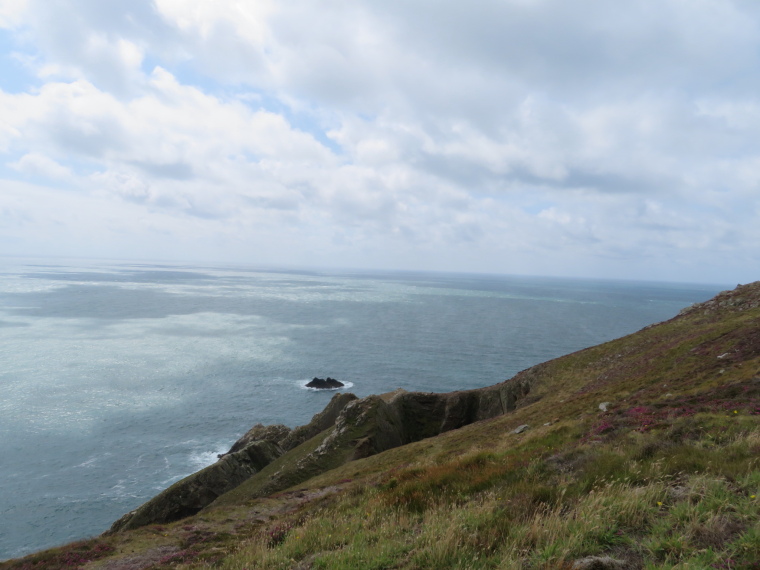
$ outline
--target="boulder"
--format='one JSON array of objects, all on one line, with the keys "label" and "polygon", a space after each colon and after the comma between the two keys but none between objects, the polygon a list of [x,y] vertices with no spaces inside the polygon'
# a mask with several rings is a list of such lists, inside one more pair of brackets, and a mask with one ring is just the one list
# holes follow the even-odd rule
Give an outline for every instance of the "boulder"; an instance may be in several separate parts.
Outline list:
[{"label": "boulder", "polygon": [[345,385],[341,382],[329,377],[325,379],[321,379],[316,377],[306,384],[306,387],[318,389],[334,389],[339,388]]}]

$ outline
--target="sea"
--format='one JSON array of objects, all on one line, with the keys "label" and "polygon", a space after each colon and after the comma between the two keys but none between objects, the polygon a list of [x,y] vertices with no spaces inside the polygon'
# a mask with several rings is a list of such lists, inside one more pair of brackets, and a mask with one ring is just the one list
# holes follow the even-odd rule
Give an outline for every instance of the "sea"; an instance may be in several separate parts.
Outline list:
[{"label": "sea", "polygon": [[627,334],[676,315],[685,306],[708,299],[729,285],[633,282],[495,275],[384,271],[308,270],[184,264],[0,258],[0,561],[104,532],[115,520],[181,478],[210,464],[254,423],[302,425],[325,406],[334,393],[304,387],[312,377],[334,377],[359,397],[396,390],[443,392],[493,385],[532,365]]}]

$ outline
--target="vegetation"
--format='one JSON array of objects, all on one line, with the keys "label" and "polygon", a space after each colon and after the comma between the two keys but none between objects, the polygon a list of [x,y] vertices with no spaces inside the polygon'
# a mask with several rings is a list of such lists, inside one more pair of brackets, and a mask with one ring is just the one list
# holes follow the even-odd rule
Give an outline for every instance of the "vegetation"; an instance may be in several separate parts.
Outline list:
[{"label": "vegetation", "polygon": [[[292,487],[263,497],[253,479],[298,462],[302,456],[286,456],[193,517],[165,525],[155,525],[71,545],[0,565],[4,568],[106,568],[111,570],[147,568],[304,569],[463,568],[479,569],[620,568],[643,569],[677,568],[760,569],[760,284],[752,284],[724,294],[673,319],[623,338],[531,368],[531,391],[512,412],[358,460],[328,465]],[[314,449],[329,433],[328,429],[301,448]],[[531,428],[517,435],[514,428],[525,423]]]}]

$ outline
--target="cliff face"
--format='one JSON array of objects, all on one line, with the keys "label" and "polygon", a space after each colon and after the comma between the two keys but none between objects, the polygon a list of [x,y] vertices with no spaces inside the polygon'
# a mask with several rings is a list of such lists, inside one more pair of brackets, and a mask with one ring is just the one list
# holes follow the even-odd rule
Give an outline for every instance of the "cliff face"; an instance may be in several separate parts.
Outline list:
[{"label": "cliff face", "polygon": [[323,411],[315,415],[309,424],[291,430],[284,425],[266,426],[257,424],[242,437],[214,464],[176,483],[140,507],[117,520],[108,532],[112,533],[156,523],[167,523],[195,514],[272,464],[266,476],[253,481],[248,492],[260,497],[281,490],[350,461],[366,457],[514,410],[518,403],[530,390],[530,373],[526,372],[498,385],[480,389],[439,394],[398,391],[380,396],[375,395],[360,399],[349,393],[336,394]]},{"label": "cliff face", "polygon": [[349,403],[357,399],[353,394],[336,394],[324,410],[313,417],[310,423],[292,430],[284,425],[265,426],[259,423],[241,437],[216,463],[179,481],[135,510],[123,516],[112,525],[107,534],[136,528],[150,524],[171,522],[195,514],[225,493],[233,489],[290,450],[333,425],[342,409]]},{"label": "cliff face", "polygon": [[109,532],[131,529],[149,524],[169,522],[195,514],[223,494],[233,489],[281,455],[284,451],[275,443],[264,440],[252,442],[239,451],[227,454],[214,464],[176,483],[134,511],[123,516],[113,524]]}]

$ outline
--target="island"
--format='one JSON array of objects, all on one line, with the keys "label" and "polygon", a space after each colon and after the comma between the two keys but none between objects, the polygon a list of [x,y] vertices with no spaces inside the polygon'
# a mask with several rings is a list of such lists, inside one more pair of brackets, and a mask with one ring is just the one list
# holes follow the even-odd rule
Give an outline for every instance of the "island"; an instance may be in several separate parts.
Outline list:
[{"label": "island", "polygon": [[318,389],[336,389],[344,386],[344,383],[330,377],[328,377],[325,379],[314,377],[310,382],[306,384],[306,387]]}]

